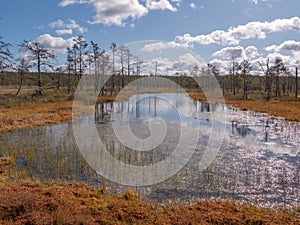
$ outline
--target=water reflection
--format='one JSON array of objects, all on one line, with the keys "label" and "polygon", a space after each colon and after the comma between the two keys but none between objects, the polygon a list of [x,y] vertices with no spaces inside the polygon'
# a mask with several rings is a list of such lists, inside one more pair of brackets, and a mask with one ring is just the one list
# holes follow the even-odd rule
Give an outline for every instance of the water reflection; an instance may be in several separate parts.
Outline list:
[{"label": "water reflection", "polygon": [[[240,110],[224,106],[194,101],[187,103],[185,94],[145,94],[132,96],[128,101],[111,103],[99,104],[95,106],[95,114],[81,118],[88,123],[96,123],[99,136],[105,143],[111,154],[118,160],[137,166],[154,164],[163,160],[173,152],[180,135],[180,126],[182,125],[201,133],[201,137],[191,160],[180,172],[166,181],[156,185],[135,189],[150,198],[159,201],[164,201],[174,197],[189,200],[195,198],[210,198],[214,197],[229,198],[255,203],[264,206],[290,206],[294,204],[299,204],[300,179],[299,175],[300,167],[300,125],[296,122],[286,121],[281,118],[270,117],[266,114]],[[102,178],[95,173],[85,162],[77,148],[73,134],[71,124],[66,123],[58,125],[39,127],[6,133],[0,136],[0,155],[11,156],[15,158],[19,167],[26,169],[30,177],[37,177],[41,179],[57,179],[83,181],[93,184],[101,185]],[[163,142],[158,148],[145,152],[136,151],[129,149],[117,140],[112,127],[112,122],[117,119],[129,121],[133,133],[140,138],[147,138],[149,134],[149,121],[156,117],[164,118],[167,125],[167,132]],[[210,113],[217,110],[227,112],[227,117],[217,122],[226,124],[226,137],[217,157],[212,165],[200,173],[198,165],[209,139],[212,123]],[[109,186],[115,191],[120,191],[125,187],[110,182]]]}]

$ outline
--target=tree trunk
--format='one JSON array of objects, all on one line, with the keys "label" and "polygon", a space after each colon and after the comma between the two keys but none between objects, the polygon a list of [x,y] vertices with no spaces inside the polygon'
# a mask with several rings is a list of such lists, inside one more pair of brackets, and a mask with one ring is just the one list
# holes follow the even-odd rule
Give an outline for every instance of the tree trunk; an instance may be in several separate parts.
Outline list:
[{"label": "tree trunk", "polygon": [[40,75],[41,71],[41,61],[39,53],[38,56],[38,76],[37,80],[38,78],[37,84],[38,82],[38,87],[39,87],[43,86],[41,84],[41,73]]},{"label": "tree trunk", "polygon": [[67,88],[67,93],[69,94],[71,90],[71,63],[69,62],[68,68],[69,66],[68,71],[68,80],[67,83],[68,81]]},{"label": "tree trunk", "polygon": [[74,51],[74,65],[75,77],[77,74],[77,53],[75,49]]},{"label": "tree trunk", "polygon": [[232,70],[231,72],[231,77],[230,82],[231,80],[231,86],[230,84],[231,88],[231,92],[233,92],[234,86],[233,75],[234,77],[233,72]]},{"label": "tree trunk", "polygon": [[279,70],[278,67],[275,75],[275,96],[277,97],[281,97],[280,88],[280,81]]},{"label": "tree trunk", "polygon": [[127,64],[128,68],[127,69],[127,74],[129,78],[130,75],[130,53],[128,48],[127,51]]},{"label": "tree trunk", "polygon": [[81,47],[80,45],[79,56],[79,79],[81,79],[82,75],[82,52]]},{"label": "tree trunk", "polygon": [[297,100],[298,96],[298,69],[296,66],[296,75],[295,82],[296,80],[295,89],[295,97]]},{"label": "tree trunk", "polygon": [[19,87],[15,96],[17,97],[22,87],[23,83],[23,74],[20,74],[20,83]]},{"label": "tree trunk", "polygon": [[236,95],[236,88],[235,85],[236,87],[235,74],[235,64],[233,60],[232,67],[232,85],[233,95]]},{"label": "tree trunk", "polygon": [[244,99],[247,100],[247,94],[246,79],[246,72],[244,69],[243,73],[244,77],[243,75],[244,80],[243,78],[244,83],[243,81],[244,84],[243,87],[244,85],[243,89],[244,93],[243,96],[244,94]]},{"label": "tree trunk", "polygon": [[[98,69],[99,67],[97,65],[97,57],[94,57],[94,67],[95,67],[94,71],[95,69],[94,74],[94,80],[95,78],[94,85],[94,93],[98,93],[99,83],[99,78],[98,80],[99,76],[99,72]],[[99,62],[98,63],[99,65]]]},{"label": "tree trunk", "polygon": [[269,65],[267,62],[267,68],[266,77],[267,83],[266,81],[267,95],[267,101],[271,100],[270,99],[271,93],[271,78]]},{"label": "tree trunk", "polygon": [[114,91],[115,84],[114,75],[115,77],[114,73],[111,77],[111,87],[110,96],[112,96]]},{"label": "tree trunk", "polygon": [[121,89],[125,88],[124,87],[124,69],[125,69],[124,65],[124,61],[123,56],[124,58],[123,52],[121,52]]}]

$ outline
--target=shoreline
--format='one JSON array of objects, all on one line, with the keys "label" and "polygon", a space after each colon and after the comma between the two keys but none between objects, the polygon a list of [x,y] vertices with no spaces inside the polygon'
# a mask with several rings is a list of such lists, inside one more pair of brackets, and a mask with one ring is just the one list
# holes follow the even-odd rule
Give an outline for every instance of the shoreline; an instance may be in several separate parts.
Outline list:
[{"label": "shoreline", "polygon": [[[224,99],[227,106],[228,105],[238,108],[242,110],[248,110],[263,113],[268,113],[269,116],[280,117],[281,117],[287,120],[292,121],[300,122],[300,101],[295,100],[291,99],[287,100],[272,100],[268,101],[262,100],[248,100],[234,99],[226,98],[226,95]],[[189,96],[193,99],[206,102],[207,101],[205,96],[204,93],[200,92],[189,92]]]},{"label": "shoreline", "polygon": [[[34,126],[38,126],[61,123],[62,122],[68,122],[72,121],[72,109],[73,101],[69,100],[59,101],[47,102],[30,102],[26,104],[7,107],[0,107],[0,133],[3,133],[16,130],[16,129],[29,128]],[[225,98],[225,103],[234,107],[240,108],[242,110],[250,110],[269,114],[270,116],[281,117],[285,118],[287,120],[300,122],[300,101],[292,100],[285,101],[283,100],[272,100],[268,101],[258,100],[241,100]],[[124,100],[128,99],[132,95],[140,92],[131,92],[125,94],[121,99],[114,96],[106,96],[98,98],[97,103],[102,103]],[[200,92],[189,92],[189,97],[195,100],[206,101],[206,98],[204,94]],[[82,113],[88,113],[90,109],[83,108]]]},{"label": "shoreline", "polygon": [[[129,188],[119,195],[112,195],[105,187],[99,188],[91,187],[86,184],[58,181],[46,183],[21,179],[14,173],[13,164],[7,159],[0,158],[0,209],[0,224],[20,223],[29,221],[38,223],[42,220],[50,224],[58,221],[72,224],[82,222],[82,223],[129,224],[135,223],[140,224],[229,224],[300,224],[300,206],[290,209],[278,209],[264,208],[246,203],[240,203],[228,200],[202,200],[193,202],[189,204],[172,204],[164,206],[155,205],[143,200]],[[30,127],[72,121],[72,107],[73,101],[62,101],[51,102],[29,102],[25,105],[13,106],[9,108],[0,107],[0,133]],[[242,110],[246,107],[251,110],[267,104],[274,104],[279,110],[278,101],[273,100],[268,103],[250,100],[246,101],[225,99],[226,103],[235,106],[239,106]],[[205,94],[197,92],[188,94],[194,99],[206,101]],[[115,96],[110,97],[100,97],[97,102],[101,103],[115,101]],[[297,111],[292,113],[300,115],[300,102],[296,102]],[[59,215],[73,215],[70,217],[64,217]],[[131,96],[128,94],[123,100]]]}]

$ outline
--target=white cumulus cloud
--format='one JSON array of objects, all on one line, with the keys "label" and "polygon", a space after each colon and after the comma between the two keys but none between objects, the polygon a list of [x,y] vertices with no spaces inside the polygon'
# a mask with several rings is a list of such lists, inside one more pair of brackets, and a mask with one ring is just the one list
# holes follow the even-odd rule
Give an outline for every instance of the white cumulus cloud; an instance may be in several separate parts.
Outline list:
[{"label": "white cumulus cloud", "polygon": [[67,34],[68,35],[72,35],[73,33],[72,29],[60,29],[56,30],[56,33],[59,35],[63,35]]},{"label": "white cumulus cloud", "polygon": [[259,57],[258,49],[254,46],[250,46],[246,48],[245,48],[241,46],[237,46],[235,47],[227,47],[220,50],[214,53],[213,56],[218,58],[225,59],[229,60],[233,58],[236,59],[243,59],[250,60],[256,58],[258,55]]},{"label": "white cumulus cloud", "polygon": [[292,40],[289,40],[285,41],[279,45],[278,46],[276,45],[269,46],[264,49],[267,51],[281,52],[283,51],[300,52],[300,42],[299,42]]},{"label": "white cumulus cloud", "polygon": [[269,59],[270,63],[270,64],[274,64],[276,59],[278,58],[282,59],[282,60],[284,64],[287,68],[292,68],[290,67],[294,66],[295,59],[292,56],[284,55],[276,52],[274,53],[269,54],[265,57]]},{"label": "white cumulus cloud", "polygon": [[141,50],[145,52],[148,52],[159,51],[171,48],[182,47],[187,47],[189,46],[184,46],[180,44],[173,41],[169,41],[171,42],[156,42],[148,44],[145,45]]},{"label": "white cumulus cloud", "polygon": [[153,0],[146,0],[146,7],[151,10],[169,10],[174,12],[178,10],[173,6],[172,5],[168,0],[161,0],[157,1]]},{"label": "white cumulus cloud", "polygon": [[[249,61],[251,68],[250,74],[258,75],[258,74],[262,75],[263,73],[261,66],[262,64],[265,69],[267,58],[269,61],[269,66],[273,66],[277,58],[283,59],[282,60],[285,66],[286,67],[291,70],[296,66],[300,66],[300,52],[295,52],[291,55],[285,55],[278,52],[273,52],[263,57],[261,54],[257,55],[257,57],[253,58],[248,58],[247,60]],[[229,50],[230,49],[224,49],[218,52],[217,55],[222,57],[220,58],[215,58],[209,62],[211,64],[215,66],[220,70],[221,74],[228,74],[232,69],[232,61],[233,59],[229,57],[233,55],[237,56],[242,55],[246,52],[247,47],[244,51],[242,47],[240,47],[235,49],[233,48]],[[241,63],[244,58],[240,57],[239,58],[235,58],[235,62],[240,63]]]},{"label": "white cumulus cloud", "polygon": [[69,18],[67,23],[59,19],[59,20],[56,21],[49,24],[50,27],[54,29],[57,28],[56,32],[58,35],[69,34],[73,34],[74,30],[77,30],[80,34],[87,32],[87,28],[85,28],[79,25],[75,20],[70,19]]},{"label": "white cumulus cloud", "polygon": [[201,59],[195,56],[190,53],[186,53],[177,58],[179,59],[173,64],[173,68],[180,71],[181,70],[187,73],[189,72],[186,72],[190,70],[195,66],[202,67],[206,66],[205,62]]},{"label": "white cumulus cloud", "polygon": [[246,59],[253,59],[259,56],[261,54],[257,51],[259,50],[254,46],[248,46],[248,47],[244,49],[244,55]]},{"label": "white cumulus cloud", "polygon": [[92,24],[103,24],[109,26],[113,25],[122,26],[126,25],[126,20],[130,18],[133,19],[137,19],[146,15],[152,10],[166,10],[175,11],[178,9],[172,4],[179,5],[181,1],[179,0],[171,0],[173,1],[165,0],[146,0],[141,2],[138,0],[109,0],[111,1],[103,0],[62,0],[59,5],[62,7],[68,6],[76,4],[89,4],[93,6],[95,13],[93,19]]},{"label": "white cumulus cloud", "polygon": [[139,18],[146,15],[148,13],[148,9],[139,3],[138,0],[122,0],[124,1],[114,0],[108,1],[102,0],[98,1],[94,0],[90,0],[93,5],[96,12],[96,14],[92,23],[101,23],[109,26],[112,25],[122,26],[125,25],[124,20],[128,19],[130,17],[134,19]]},{"label": "white cumulus cloud", "polygon": [[213,59],[208,63],[214,66],[219,70],[221,74],[227,74],[230,70],[232,66],[232,61],[226,60],[217,59]]},{"label": "white cumulus cloud", "polygon": [[84,4],[88,2],[88,0],[62,0],[59,4],[59,6],[64,7],[75,4]]},{"label": "white cumulus cloud", "polygon": [[191,45],[195,43],[203,45],[213,44],[230,45],[239,45],[241,40],[251,39],[256,38],[261,39],[265,39],[269,33],[283,32],[291,30],[300,31],[300,17],[294,17],[287,19],[276,19],[272,21],[268,22],[258,22],[260,21],[246,23],[247,24],[234,27],[230,27],[227,31],[223,30],[216,30],[209,34],[204,35],[192,36],[188,33],[180,36],[175,36],[175,41],[181,43]]},{"label": "white cumulus cloud", "polygon": [[44,34],[40,36],[35,40],[35,41],[41,44],[46,48],[53,50],[54,52],[61,53],[65,53],[68,47],[72,47],[74,43],[73,38],[65,39],[64,39],[61,37],[54,37],[49,34]]}]

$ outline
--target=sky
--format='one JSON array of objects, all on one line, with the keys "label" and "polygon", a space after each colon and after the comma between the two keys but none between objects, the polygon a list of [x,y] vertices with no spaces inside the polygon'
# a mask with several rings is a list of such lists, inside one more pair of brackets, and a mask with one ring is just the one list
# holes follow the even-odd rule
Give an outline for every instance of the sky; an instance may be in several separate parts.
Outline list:
[{"label": "sky", "polygon": [[163,50],[167,47],[178,46],[188,48],[206,63],[214,64],[224,73],[229,69],[233,57],[236,61],[247,60],[258,70],[258,62],[264,62],[268,56],[273,63],[276,57],[280,57],[289,69],[296,65],[300,67],[300,0],[294,0],[109,0],[1,0],[0,15],[0,35],[3,40],[12,44],[11,50],[17,59],[19,53],[18,49],[23,40],[38,41],[48,48],[52,49],[58,57],[57,64],[64,64],[66,60],[66,48],[72,46],[74,37],[82,35],[88,42],[92,41],[97,42],[102,49],[109,51],[110,44],[114,42],[119,46],[129,43],[146,40],[158,40],[147,45],[148,51],[155,49]]}]

